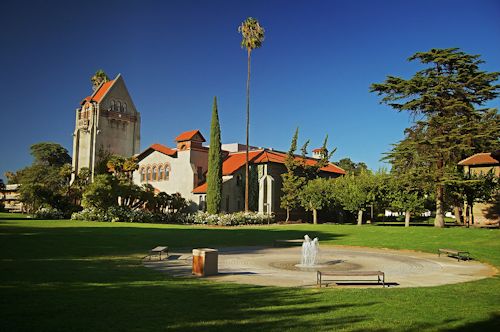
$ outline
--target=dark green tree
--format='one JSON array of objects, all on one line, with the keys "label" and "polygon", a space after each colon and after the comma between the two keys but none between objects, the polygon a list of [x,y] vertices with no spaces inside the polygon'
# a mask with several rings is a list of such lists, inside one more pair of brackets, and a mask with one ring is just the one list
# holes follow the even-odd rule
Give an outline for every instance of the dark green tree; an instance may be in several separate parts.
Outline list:
[{"label": "dark green tree", "polygon": [[496,110],[477,108],[498,96],[500,86],[495,83],[500,74],[496,72],[489,73],[478,69],[481,63],[480,56],[467,54],[456,48],[434,49],[427,52],[419,52],[410,57],[410,61],[418,60],[427,67],[419,71],[410,79],[388,76],[385,82],[371,85],[371,91],[384,96],[381,101],[399,111],[407,111],[419,119],[411,129],[417,133],[415,144],[421,159],[429,163],[429,175],[434,186],[436,205],[436,217],[434,223],[436,227],[444,227],[444,217],[445,187],[450,174],[458,161],[474,153],[479,152],[486,146],[498,146],[500,122]]},{"label": "dark green tree", "polygon": [[340,203],[343,209],[358,214],[357,221],[357,225],[362,225],[363,213],[367,208],[370,205],[376,201],[378,192],[379,185],[377,176],[368,171],[366,171],[357,176],[352,175],[348,175],[338,178],[333,181],[333,198]]},{"label": "dark green tree", "polygon": [[6,187],[4,182],[3,179],[0,178],[0,212],[4,210],[4,205],[3,201],[5,200],[5,191]]},{"label": "dark green tree", "polygon": [[359,162],[357,163],[353,162],[350,158],[343,158],[336,162],[335,163],[335,164],[344,170],[349,174],[359,175],[362,171],[367,171],[368,169],[367,165],[363,162]]},{"label": "dark green tree", "polygon": [[95,208],[105,210],[113,206],[117,206],[118,197],[120,193],[118,180],[109,174],[99,174],[94,177],[94,181],[88,185],[83,195],[82,206],[86,208]]},{"label": "dark green tree", "polygon": [[55,143],[46,142],[42,142],[31,145],[30,151],[31,149],[31,154],[34,158],[33,163],[43,165],[60,167],[67,163],[71,164],[71,158],[69,155],[67,150],[59,144]]},{"label": "dark green tree", "polygon": [[71,161],[66,149],[59,144],[42,142],[32,145],[30,149],[34,159],[32,165],[24,168],[16,172],[14,177],[21,186],[19,190],[20,195],[20,199],[24,204],[28,212],[32,213],[37,211],[41,207],[52,207],[67,213],[70,208],[70,201],[68,197],[69,180],[68,165]]},{"label": "dark green tree", "polygon": [[222,197],[222,164],[221,141],[221,134],[218,113],[217,100],[215,96],[214,99],[212,113],[210,136],[210,144],[208,165],[207,188],[206,203],[207,201],[207,213],[216,214],[220,212],[220,209]]},{"label": "dark green tree", "polygon": [[242,35],[241,47],[247,49],[247,77],[246,94],[247,98],[246,109],[246,151],[245,174],[245,211],[249,211],[249,135],[250,113],[250,75],[251,71],[250,67],[251,61],[251,51],[261,47],[264,40],[264,35],[265,31],[256,18],[248,17],[238,28],[238,30]]},{"label": "dark green tree", "polygon": [[303,208],[307,211],[311,211],[313,216],[313,223],[316,224],[318,220],[317,215],[317,211],[320,210],[328,205],[332,202],[334,196],[333,191],[333,179],[316,178],[310,181],[304,186],[300,192],[300,201]]}]

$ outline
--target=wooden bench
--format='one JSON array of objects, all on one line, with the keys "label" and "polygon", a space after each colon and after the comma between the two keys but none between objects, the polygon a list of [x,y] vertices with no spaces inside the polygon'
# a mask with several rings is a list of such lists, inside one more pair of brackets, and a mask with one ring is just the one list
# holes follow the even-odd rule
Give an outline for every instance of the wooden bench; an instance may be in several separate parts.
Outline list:
[{"label": "wooden bench", "polygon": [[[329,272],[317,271],[317,284],[320,288],[324,280],[323,276],[341,277],[354,277],[377,276],[377,284],[382,283],[382,286],[385,287],[385,276],[384,272],[380,271],[341,271]],[[341,279],[327,279],[330,281],[368,281],[366,280],[342,279]]]},{"label": "wooden bench", "polygon": [[291,239],[287,240],[281,239],[277,239],[279,240],[274,240],[274,247],[278,247],[280,245],[295,245],[300,244],[301,246],[304,241],[304,239]]},{"label": "wooden bench", "polygon": [[168,250],[168,246],[158,246],[150,250],[150,254],[145,257],[149,257],[149,260],[151,260],[151,257],[154,256],[158,256],[160,261],[162,260],[162,253],[166,253],[166,257],[170,256],[169,255]]},{"label": "wooden bench", "polygon": [[439,248],[441,249],[438,249],[438,255],[439,257],[441,253],[447,254],[449,256],[455,256],[459,262],[462,259],[466,260],[470,260],[470,256],[468,251],[464,251],[452,249]]}]

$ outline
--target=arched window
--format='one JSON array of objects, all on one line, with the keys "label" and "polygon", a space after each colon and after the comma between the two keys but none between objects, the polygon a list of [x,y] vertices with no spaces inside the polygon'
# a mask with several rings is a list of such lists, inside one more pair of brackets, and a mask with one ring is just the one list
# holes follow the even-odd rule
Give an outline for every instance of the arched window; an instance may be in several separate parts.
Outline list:
[{"label": "arched window", "polygon": [[121,110],[121,105],[120,101],[117,101],[116,104],[116,111],[120,112]]},{"label": "arched window", "polygon": [[170,167],[171,166],[167,165],[165,167],[165,176],[164,174],[165,180],[167,180],[169,179],[170,171]]},{"label": "arched window", "polygon": [[164,168],[163,166],[159,166],[159,171],[158,180],[160,181],[164,180]]},{"label": "arched window", "polygon": [[152,181],[152,172],[151,168],[148,167],[147,170],[147,181]]},{"label": "arched window", "polygon": [[116,106],[115,107],[115,102],[113,99],[111,102],[111,110],[114,111]]},{"label": "arched window", "polygon": [[145,170],[146,169],[142,168],[140,170],[140,180],[141,182],[145,182],[146,180],[146,175]]},{"label": "arched window", "polygon": [[158,179],[157,168],[158,167],[154,166],[152,172],[152,179],[153,181],[157,181]]},{"label": "arched window", "polygon": [[125,103],[123,103],[123,112],[125,113],[127,110],[127,104]]}]

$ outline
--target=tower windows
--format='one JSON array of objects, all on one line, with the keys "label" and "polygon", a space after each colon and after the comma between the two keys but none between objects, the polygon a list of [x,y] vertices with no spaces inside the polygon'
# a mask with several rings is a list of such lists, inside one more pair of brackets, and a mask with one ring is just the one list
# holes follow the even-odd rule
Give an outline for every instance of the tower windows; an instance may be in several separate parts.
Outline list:
[{"label": "tower windows", "polygon": [[157,167],[155,165],[152,170],[152,181],[157,181],[158,179]]}]

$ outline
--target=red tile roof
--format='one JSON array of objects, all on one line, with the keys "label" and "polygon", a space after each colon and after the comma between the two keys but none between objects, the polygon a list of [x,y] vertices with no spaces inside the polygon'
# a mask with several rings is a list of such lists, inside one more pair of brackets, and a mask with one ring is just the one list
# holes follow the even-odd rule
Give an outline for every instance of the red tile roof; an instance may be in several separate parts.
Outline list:
[{"label": "red tile roof", "polygon": [[154,144],[149,147],[154,150],[162,153],[168,155],[172,156],[176,154],[177,152],[176,150],[172,149],[160,144]]},{"label": "red tile roof", "polygon": [[177,142],[184,141],[192,140],[197,134],[201,137],[203,143],[204,142],[206,141],[202,134],[201,134],[199,130],[192,130],[190,131],[184,132],[177,136],[175,139]]},{"label": "red tile roof", "polygon": [[101,85],[100,87],[97,91],[96,90],[92,96],[88,96],[83,99],[81,103],[82,105],[88,102],[92,101],[101,102],[105,94],[109,91],[110,87],[114,84],[115,80],[110,80]]},{"label": "red tile roof", "polygon": [[[223,167],[222,171],[223,175],[230,175],[232,174],[245,165],[246,157],[246,152],[235,153],[229,154],[227,158],[223,162]],[[249,151],[249,163],[253,163],[251,162],[265,151],[262,150],[255,150],[253,151]]]},{"label": "red tile roof", "polygon": [[[254,164],[267,163],[267,162],[285,164],[286,154],[282,152],[260,149],[262,150],[255,150],[249,151],[249,163]],[[244,167],[246,158],[246,152],[238,152],[236,153],[231,153],[223,162],[223,169],[222,171],[223,175],[231,175],[241,168]],[[320,169],[325,172],[340,174],[347,174],[344,170],[337,166],[330,163],[330,164]],[[192,192],[198,194],[206,193],[207,187],[206,182],[193,190]],[[318,160],[310,158],[306,158],[306,165],[312,165],[317,164]],[[302,157],[296,156],[297,161]]]},{"label": "red tile roof", "polygon": [[138,155],[138,160],[141,160],[152,152],[157,151],[166,155],[172,156],[176,156],[177,150],[172,149],[160,144],[153,144],[145,150]]},{"label": "red tile roof", "polygon": [[471,156],[459,162],[458,165],[464,166],[481,165],[491,165],[500,164],[500,161],[494,158],[491,153],[479,153]]},{"label": "red tile roof", "polygon": [[192,193],[197,194],[203,194],[207,192],[207,182],[203,183],[203,184],[199,186],[194,189],[193,189]]},{"label": "red tile roof", "polygon": [[312,150],[313,153],[317,152],[321,152],[322,150],[322,148],[316,148]]}]

